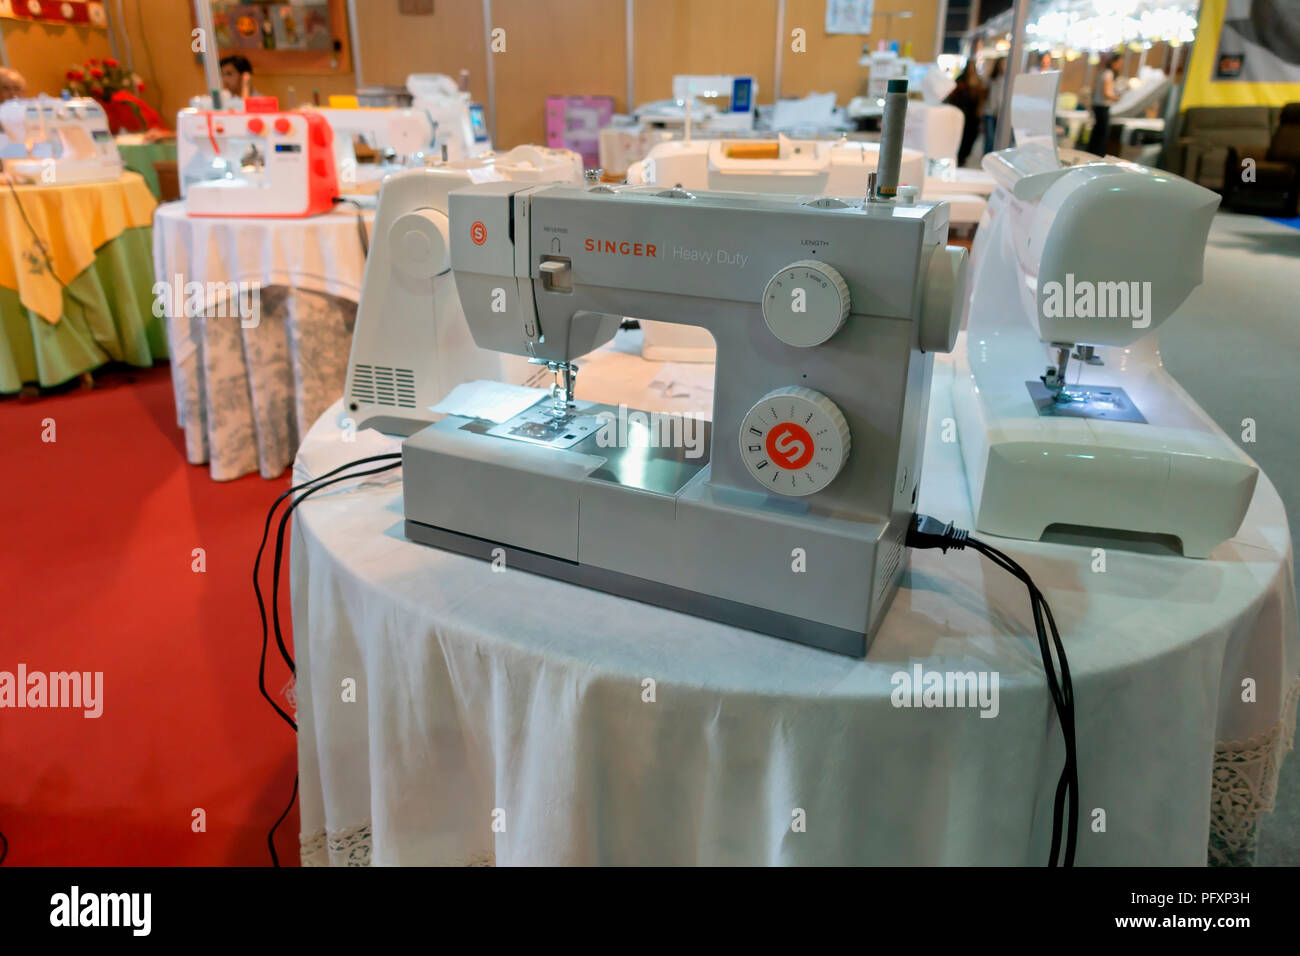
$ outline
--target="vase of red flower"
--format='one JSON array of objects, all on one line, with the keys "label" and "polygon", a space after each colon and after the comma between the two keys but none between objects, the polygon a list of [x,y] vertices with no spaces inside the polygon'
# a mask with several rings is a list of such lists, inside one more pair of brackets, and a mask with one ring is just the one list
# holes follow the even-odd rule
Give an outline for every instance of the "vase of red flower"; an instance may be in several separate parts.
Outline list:
[{"label": "vase of red flower", "polygon": [[128,70],[112,57],[90,58],[82,65],[66,70],[66,90],[74,96],[94,98],[104,107],[112,132],[140,132],[150,129],[168,129],[159,114],[138,96],[145,90],[145,84],[138,75]]}]

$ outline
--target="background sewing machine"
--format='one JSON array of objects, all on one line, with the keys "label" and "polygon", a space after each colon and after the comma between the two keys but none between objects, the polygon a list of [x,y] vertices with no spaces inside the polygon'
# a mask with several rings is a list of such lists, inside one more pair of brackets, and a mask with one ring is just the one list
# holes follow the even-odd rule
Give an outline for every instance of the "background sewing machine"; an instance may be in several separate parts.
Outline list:
[{"label": "background sewing machine", "polygon": [[[483,106],[473,102],[467,87],[457,80],[442,74],[412,74],[407,77],[406,86],[412,96],[412,107],[427,114],[435,125],[434,155],[444,157],[449,160],[465,159],[491,151],[492,147]],[[463,83],[468,84],[468,74],[463,72]]]},{"label": "background sewing machine", "polygon": [[407,108],[357,107],[355,97],[330,97],[330,107],[313,110],[328,121],[333,132],[333,145],[340,192],[346,194],[377,193],[384,176],[401,168],[425,165],[426,161],[436,159],[434,122],[423,110]]},{"label": "background sewing machine", "polygon": [[0,149],[3,160],[3,170],[17,182],[51,185],[118,180],[122,174],[123,164],[114,141],[102,106],[91,98],[72,98],[64,100],[42,95],[35,98],[9,100],[0,106],[0,125],[6,141]]},{"label": "background sewing machine", "polygon": [[189,216],[303,217],[330,211],[339,193],[331,126],[319,111],[279,111],[272,97],[249,97],[246,112],[181,110],[177,122],[178,156],[182,193]]},{"label": "background sewing machine", "polygon": [[448,192],[474,182],[505,181],[525,183],[582,182],[582,158],[575,152],[523,145],[505,154],[488,154],[444,164],[396,172],[385,181],[376,216],[350,352],[344,396],[344,416],[361,428],[372,427],[390,434],[409,435],[438,417],[429,410],[457,384],[484,377],[519,385],[538,371],[523,359],[479,348],[472,340],[463,315],[449,261]]},{"label": "background sewing machine", "polygon": [[[682,187],[689,190],[713,190],[771,194],[822,195],[861,201],[865,194],[868,174],[878,169],[880,144],[834,140],[792,140],[780,135],[775,141],[698,139],[669,141],[655,146],[644,160],[634,163],[627,172],[627,183]],[[642,320],[644,358],[660,361],[714,362],[714,342],[705,328],[686,324],[666,324]],[[899,183],[918,187],[924,179],[923,155],[916,150],[903,149]]]},{"label": "background sewing machine", "polygon": [[[1080,154],[1057,155],[1051,99],[1022,95],[1019,82],[1012,100],[1018,147],[986,156],[984,166],[999,182],[974,242],[965,349],[958,349],[954,387],[956,420],[978,530],[1035,541],[1050,531],[1084,542],[1177,539],[1184,555],[1202,557],[1238,530],[1253,494],[1259,469],[1207,416],[1162,367],[1155,332],[1200,282],[1205,246],[1218,195],[1177,177],[1137,165]],[[1042,74],[1023,78],[1027,86],[1053,79]]]},{"label": "background sewing machine", "polygon": [[[499,423],[453,414],[407,439],[403,446],[406,534],[414,540],[488,559],[501,548],[511,569],[532,571],[843,653],[861,656],[903,573],[903,542],[919,482],[933,352],[950,348],[956,333],[964,251],[946,248],[946,206],[706,193],[638,186],[528,186],[502,183],[467,187],[450,193],[451,264],[470,329],[478,345],[547,363],[563,384],[538,404]],[[574,398],[574,359],[610,340],[625,314],[704,326],[719,344],[708,456],[692,459],[671,443],[602,442],[599,412],[618,413]],[[792,573],[791,560],[806,553],[806,573]]]},{"label": "background sewing machine", "polygon": [[671,99],[650,102],[637,107],[630,116],[614,116],[610,125],[601,130],[599,140],[600,166],[607,174],[622,175],[634,163],[646,157],[652,146],[695,133],[715,136],[745,135],[754,129],[757,113],[758,83],[750,76],[710,75],[676,75],[673,79],[673,95]]}]

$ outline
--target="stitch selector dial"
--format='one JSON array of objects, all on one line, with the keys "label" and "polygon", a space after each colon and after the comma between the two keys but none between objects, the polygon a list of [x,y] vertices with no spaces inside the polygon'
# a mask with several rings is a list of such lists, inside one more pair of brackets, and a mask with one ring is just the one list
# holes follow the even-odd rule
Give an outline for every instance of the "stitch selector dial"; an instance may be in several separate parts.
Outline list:
[{"label": "stitch selector dial", "polygon": [[848,424],[838,407],[823,394],[803,387],[791,386],[773,390],[752,407],[743,419],[739,436],[742,459],[754,479],[770,492],[791,496],[805,496],[823,490],[834,480],[848,458],[851,443]]},{"label": "stitch selector dial", "polygon": [[790,346],[809,347],[822,344],[836,333],[850,313],[850,297],[846,282],[837,270],[823,262],[815,260],[800,260],[787,266],[772,276],[765,287],[762,303],[762,312],[768,328],[780,340]]}]

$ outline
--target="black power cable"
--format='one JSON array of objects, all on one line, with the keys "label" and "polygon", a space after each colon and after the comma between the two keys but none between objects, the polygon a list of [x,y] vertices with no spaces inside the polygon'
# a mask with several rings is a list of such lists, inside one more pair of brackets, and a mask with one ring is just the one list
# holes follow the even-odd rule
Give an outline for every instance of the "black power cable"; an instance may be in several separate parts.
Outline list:
[{"label": "black power cable", "polygon": [[964,530],[926,515],[914,515],[905,542],[912,549],[960,550],[970,547],[1023,582],[1029,591],[1040,653],[1047,682],[1064,738],[1065,762],[1054,796],[1051,851],[1049,866],[1058,866],[1063,828],[1065,832],[1064,866],[1073,866],[1077,843],[1078,811],[1078,775],[1074,715],[1074,697],[1067,657],[1054,618],[1045,598],[1024,568],[1004,553],[986,543],[972,537]]},{"label": "black power cable", "polygon": [[[342,465],[316,478],[290,488],[278,496],[269,510],[253,568],[253,584],[262,625],[262,640],[258,680],[260,692],[279,716],[297,733],[296,721],[270,696],[265,683],[266,658],[269,644],[268,620],[265,602],[259,580],[260,569],[275,512],[286,498],[300,492],[284,511],[277,529],[272,576],[271,621],[278,650],[290,671],[296,675],[296,665],[285,643],[278,613],[279,579],[289,518],[301,503],[317,491],[343,481],[385,472],[400,466],[401,452],[394,452],[362,458]],[[284,811],[268,832],[268,847],[274,867],[280,865],[273,841],[277,829],[288,815],[297,798],[299,780],[296,774],[290,799]],[[388,463],[365,471],[340,474],[351,468],[378,462]]]}]

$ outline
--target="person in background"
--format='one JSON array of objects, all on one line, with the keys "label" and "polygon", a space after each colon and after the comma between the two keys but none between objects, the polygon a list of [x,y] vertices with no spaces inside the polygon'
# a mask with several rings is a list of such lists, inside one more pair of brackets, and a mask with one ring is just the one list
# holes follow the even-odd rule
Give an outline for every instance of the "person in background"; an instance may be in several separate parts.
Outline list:
[{"label": "person in background", "polygon": [[984,104],[984,150],[986,154],[994,151],[997,122],[1005,85],[1005,57],[999,57],[992,61]]},{"label": "person in background", "polygon": [[1101,157],[1105,155],[1108,136],[1110,106],[1119,99],[1117,79],[1117,72],[1120,68],[1122,57],[1117,51],[1103,56],[1093,84],[1091,106],[1094,118],[1094,124],[1086,151]]},{"label": "person in background", "polygon": [[1053,58],[1050,52],[1044,52],[1035,63],[1030,66],[1029,72],[1033,73],[1046,72],[1053,69]]},{"label": "person in background", "polygon": [[964,167],[969,157],[980,129],[979,122],[980,112],[984,97],[984,88],[976,70],[975,56],[971,56],[968,60],[963,72],[957,77],[955,87],[945,100],[945,103],[956,106],[962,111],[964,118],[964,126],[957,159],[957,166]]},{"label": "person in background", "polygon": [[220,59],[221,77],[223,88],[228,96],[239,97],[242,101],[252,95],[257,95],[252,86],[253,74],[251,62],[245,57],[240,55],[230,55]]},{"label": "person in background", "polygon": [[0,102],[23,97],[25,90],[25,80],[17,71],[7,67],[0,67]]}]

